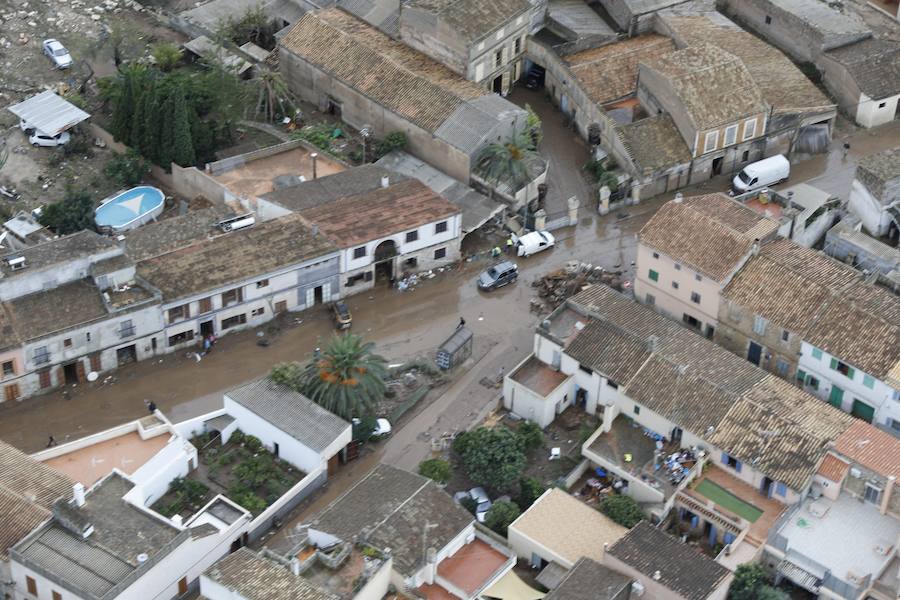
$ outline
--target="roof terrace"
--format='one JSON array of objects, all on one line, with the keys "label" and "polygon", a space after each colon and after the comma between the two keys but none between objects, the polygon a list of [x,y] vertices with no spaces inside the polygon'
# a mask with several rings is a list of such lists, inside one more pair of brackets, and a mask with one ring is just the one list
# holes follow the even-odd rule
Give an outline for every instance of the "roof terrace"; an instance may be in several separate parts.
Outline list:
[{"label": "roof terrace", "polygon": [[570,377],[561,372],[553,369],[538,359],[536,356],[532,355],[529,359],[509,375],[512,379],[543,397],[547,396]]},{"label": "roof terrace", "polygon": [[71,451],[43,460],[45,464],[81,483],[88,488],[111,472],[114,467],[125,473],[131,475],[146,463],[170,442],[171,436],[163,434],[143,439],[136,430],[122,435],[80,447],[76,443]]},{"label": "roof terrace", "polygon": [[[309,150],[302,146],[298,146],[255,159],[251,156],[243,155],[244,161],[239,160],[240,156],[221,161],[211,166],[213,170],[213,178],[226,187],[237,196],[246,197],[255,197],[276,190],[275,180],[279,178],[297,178],[296,181],[313,179],[313,163],[315,162],[316,177],[322,177],[343,171],[346,167],[320,152],[314,161]],[[232,162],[232,169],[227,167],[228,162]],[[217,173],[217,167],[222,168]]]}]

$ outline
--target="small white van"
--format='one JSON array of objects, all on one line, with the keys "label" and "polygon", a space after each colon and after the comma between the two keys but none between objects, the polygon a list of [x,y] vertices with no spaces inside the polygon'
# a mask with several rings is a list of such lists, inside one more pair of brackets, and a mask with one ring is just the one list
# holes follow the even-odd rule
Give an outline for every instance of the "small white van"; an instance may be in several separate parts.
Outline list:
[{"label": "small white van", "polygon": [[788,179],[790,172],[790,164],[784,155],[776,155],[747,165],[733,178],[732,189],[735,193],[740,194],[779,183]]},{"label": "small white van", "polygon": [[517,238],[514,234],[511,236],[517,249],[517,255],[521,257],[527,257],[538,252],[551,248],[555,245],[555,238],[549,231],[534,231]]}]

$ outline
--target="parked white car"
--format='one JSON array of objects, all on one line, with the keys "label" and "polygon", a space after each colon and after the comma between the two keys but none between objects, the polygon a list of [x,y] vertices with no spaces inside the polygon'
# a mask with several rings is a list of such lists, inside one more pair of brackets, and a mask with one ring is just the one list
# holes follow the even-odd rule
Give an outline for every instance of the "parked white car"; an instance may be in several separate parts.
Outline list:
[{"label": "parked white car", "polygon": [[525,257],[550,248],[555,245],[555,238],[549,231],[535,231],[526,234],[520,237],[514,237],[513,240],[516,247],[518,256]]},{"label": "parked white car", "polygon": [[50,136],[40,131],[35,130],[29,137],[29,142],[36,147],[54,147],[64,145],[70,141],[70,134],[67,132],[62,132],[54,136]]},{"label": "parked white car", "polygon": [[44,54],[49,57],[57,68],[62,69],[68,68],[72,65],[73,61],[68,51],[58,40],[52,38],[43,41],[42,46]]}]

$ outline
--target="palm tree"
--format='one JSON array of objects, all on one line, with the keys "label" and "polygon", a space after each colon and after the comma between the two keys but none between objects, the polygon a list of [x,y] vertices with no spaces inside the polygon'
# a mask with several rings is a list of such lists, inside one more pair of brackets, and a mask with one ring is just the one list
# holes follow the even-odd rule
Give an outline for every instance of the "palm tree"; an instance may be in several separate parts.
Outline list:
[{"label": "palm tree", "polygon": [[372,414],[385,393],[386,359],[373,353],[374,343],[364,343],[361,337],[353,334],[334,337],[322,354],[313,358],[300,375],[298,385],[299,391],[321,406],[347,420]]},{"label": "palm tree", "polygon": [[251,81],[258,89],[256,108],[256,113],[263,116],[267,122],[274,122],[277,113],[285,114],[290,107],[289,92],[288,87],[280,72],[266,69]]},{"label": "palm tree", "polygon": [[515,196],[516,192],[527,183],[530,177],[528,170],[528,161],[537,155],[532,136],[525,132],[518,132],[511,135],[505,143],[492,143],[484,147],[479,153],[476,159],[476,172],[488,182],[495,184],[504,183],[508,185],[511,195]]}]

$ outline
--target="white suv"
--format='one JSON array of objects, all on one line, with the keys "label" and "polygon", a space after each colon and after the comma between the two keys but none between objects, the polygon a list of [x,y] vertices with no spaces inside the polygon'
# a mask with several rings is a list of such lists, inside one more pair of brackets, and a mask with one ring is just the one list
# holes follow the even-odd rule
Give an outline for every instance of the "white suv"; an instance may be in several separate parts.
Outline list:
[{"label": "white suv", "polygon": [[53,62],[57,68],[62,69],[70,67],[73,61],[67,49],[57,40],[52,38],[43,41],[42,46],[44,54],[48,56]]},{"label": "white suv", "polygon": [[54,136],[50,136],[40,131],[35,130],[29,137],[29,142],[36,147],[54,147],[63,145],[69,142],[70,138],[70,134],[67,132],[62,132]]}]

